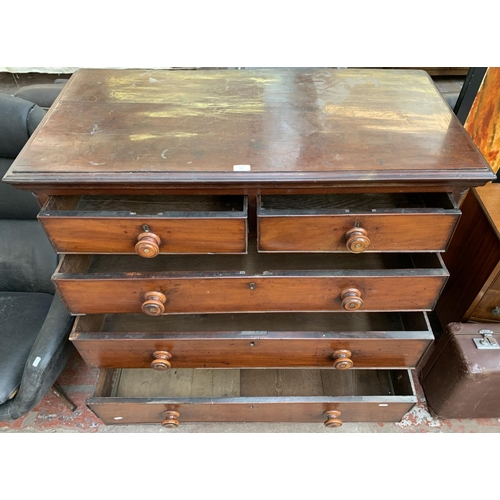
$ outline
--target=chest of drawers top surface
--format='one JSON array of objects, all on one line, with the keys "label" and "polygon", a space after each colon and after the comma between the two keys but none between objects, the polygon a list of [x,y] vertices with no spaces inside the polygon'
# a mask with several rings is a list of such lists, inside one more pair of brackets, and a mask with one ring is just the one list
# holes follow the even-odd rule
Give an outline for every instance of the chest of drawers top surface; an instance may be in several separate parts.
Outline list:
[{"label": "chest of drawers top surface", "polygon": [[83,69],[75,73],[5,177],[6,181],[19,186],[51,193],[92,189],[118,189],[122,186],[167,187],[189,185],[259,187],[300,185],[356,187],[360,185],[385,186],[417,183],[442,187],[479,185],[496,178],[426,73],[412,70],[306,69],[204,70],[188,71]]}]

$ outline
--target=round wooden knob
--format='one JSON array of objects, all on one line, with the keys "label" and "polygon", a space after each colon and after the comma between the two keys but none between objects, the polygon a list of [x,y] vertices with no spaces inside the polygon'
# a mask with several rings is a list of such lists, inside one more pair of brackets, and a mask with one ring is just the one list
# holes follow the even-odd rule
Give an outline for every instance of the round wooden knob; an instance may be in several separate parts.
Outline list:
[{"label": "round wooden knob", "polygon": [[500,307],[496,306],[490,311],[493,316],[500,316]]},{"label": "round wooden knob", "polygon": [[168,361],[173,358],[170,352],[164,351],[156,351],[152,354],[155,359],[151,362],[151,368],[158,371],[165,371],[171,369],[171,363]]},{"label": "round wooden knob", "polygon": [[336,410],[329,410],[324,412],[324,416],[325,415],[327,419],[324,423],[325,427],[332,428],[336,428],[341,426],[343,422],[342,421],[342,420],[338,418],[341,414],[341,412]]},{"label": "round wooden knob", "polygon": [[165,306],[164,305],[166,301],[166,297],[163,293],[159,292],[147,292],[145,295],[145,300],[141,307],[142,311],[146,314],[152,316],[157,316],[163,314],[165,310]]},{"label": "round wooden knob", "polygon": [[348,350],[337,350],[333,352],[332,357],[334,359],[333,368],[340,370],[346,370],[352,368],[354,364],[351,359],[351,352]]},{"label": "round wooden knob", "polygon": [[159,246],[161,242],[160,237],[150,232],[143,232],[137,237],[138,241],[135,246],[136,253],[142,257],[147,258],[152,258],[157,256],[159,252]]},{"label": "round wooden knob", "polygon": [[349,311],[353,311],[358,309],[362,306],[363,302],[361,298],[361,293],[359,289],[353,288],[348,288],[341,291],[340,297],[342,301],[341,305],[344,310]]},{"label": "round wooden knob", "polygon": [[174,428],[179,426],[179,423],[178,418],[180,417],[180,413],[177,411],[169,410],[164,412],[163,412],[165,419],[161,422],[162,427],[169,428]]},{"label": "round wooden knob", "polygon": [[346,247],[350,252],[355,253],[360,253],[364,251],[368,248],[371,243],[366,230],[362,228],[354,227],[356,228],[351,229],[345,233],[346,243]]}]

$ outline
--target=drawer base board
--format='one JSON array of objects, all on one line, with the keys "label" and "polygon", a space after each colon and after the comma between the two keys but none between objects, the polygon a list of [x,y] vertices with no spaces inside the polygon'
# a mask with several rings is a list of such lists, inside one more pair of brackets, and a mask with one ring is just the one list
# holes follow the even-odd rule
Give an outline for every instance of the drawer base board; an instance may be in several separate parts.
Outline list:
[{"label": "drawer base board", "polygon": [[101,370],[94,397],[88,401],[88,405],[105,424],[162,423],[170,412],[177,412],[179,422],[233,421],[274,422],[326,422],[325,412],[338,412],[342,421],[399,421],[413,406],[417,401],[410,373],[405,370],[378,370],[341,372],[334,370],[204,370],[180,369],[161,373],[138,369],[122,370]]}]

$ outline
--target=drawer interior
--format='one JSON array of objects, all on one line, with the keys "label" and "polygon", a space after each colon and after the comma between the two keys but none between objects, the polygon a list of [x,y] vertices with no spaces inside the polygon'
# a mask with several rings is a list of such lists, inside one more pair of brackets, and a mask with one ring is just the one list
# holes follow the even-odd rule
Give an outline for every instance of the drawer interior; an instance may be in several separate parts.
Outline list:
[{"label": "drawer interior", "polygon": [[305,338],[305,331],[313,335],[319,333],[324,337],[345,333],[351,338],[374,337],[378,332],[382,338],[390,338],[391,332],[414,334],[418,336],[432,335],[426,314],[422,312],[387,312],[373,313],[355,312],[348,315],[331,313],[305,313],[217,314],[167,315],[155,317],[139,314],[122,314],[88,315],[78,318],[74,330],[77,334],[96,333],[109,334],[127,332],[158,334],[231,334],[237,337],[252,336],[267,336],[272,339],[274,333],[278,333],[280,338],[288,336],[293,338],[294,332]]},{"label": "drawer interior", "polygon": [[346,371],[315,369],[308,370],[284,369],[218,369],[173,369],[166,372],[158,372],[148,369],[123,369],[114,371],[111,384],[102,384],[97,397],[137,398],[194,398],[309,397],[376,396],[414,396],[413,387],[407,370],[368,370]]},{"label": "drawer interior", "polygon": [[[41,215],[50,215],[47,213],[62,212],[57,215],[90,216],[161,216],[167,214],[171,216],[192,216],[209,217],[210,213],[231,212],[240,213],[245,211],[245,197],[234,195],[194,195],[190,196],[172,195],[144,195],[130,196],[118,195],[114,196],[110,195],[84,195],[82,196],[60,196],[52,197],[42,210]],[[72,212],[67,214],[63,212]]]},{"label": "drawer interior", "polygon": [[433,253],[425,254],[396,253],[350,254],[315,254],[314,259],[308,253],[282,254],[268,254],[258,253],[255,241],[249,242],[248,255],[160,255],[152,259],[145,259],[136,255],[96,255],[90,256],[66,255],[58,271],[63,274],[92,274],[131,273],[200,272],[206,274],[221,272],[228,272],[243,275],[262,275],[274,272],[285,272],[290,271],[306,273],[314,273],[318,271],[327,271],[360,270],[364,272],[372,270],[411,270],[428,269],[441,271],[444,265],[439,256]]},{"label": "drawer interior", "polygon": [[420,212],[446,210],[455,210],[457,207],[448,193],[361,193],[357,194],[331,194],[309,195],[261,195],[259,208],[264,216],[268,212],[292,212],[309,213],[313,214],[322,213],[350,212],[354,213],[359,212],[389,211],[402,210],[414,210]]}]

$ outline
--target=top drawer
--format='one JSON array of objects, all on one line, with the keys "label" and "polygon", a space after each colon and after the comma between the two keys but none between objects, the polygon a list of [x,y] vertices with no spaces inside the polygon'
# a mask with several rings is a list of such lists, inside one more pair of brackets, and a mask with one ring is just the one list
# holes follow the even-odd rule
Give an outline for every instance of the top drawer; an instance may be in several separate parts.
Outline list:
[{"label": "top drawer", "polygon": [[94,253],[137,254],[148,259],[159,254],[182,253],[202,254],[207,253],[247,253],[247,198],[243,196],[96,196],[87,195],[83,196],[51,196],[37,216],[58,253]]},{"label": "top drawer", "polygon": [[445,251],[461,213],[448,193],[362,193],[357,194],[295,195],[269,195],[259,197],[257,203],[258,231],[258,249],[263,252],[428,252]]}]

